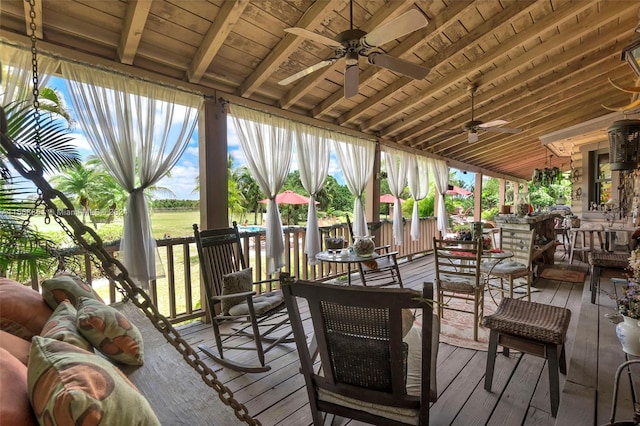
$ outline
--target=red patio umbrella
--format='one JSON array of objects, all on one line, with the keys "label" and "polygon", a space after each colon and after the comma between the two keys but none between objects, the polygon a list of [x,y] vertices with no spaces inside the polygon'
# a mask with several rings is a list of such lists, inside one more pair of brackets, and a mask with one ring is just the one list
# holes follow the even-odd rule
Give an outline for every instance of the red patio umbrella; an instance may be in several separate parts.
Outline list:
[{"label": "red patio umbrella", "polygon": [[470,195],[473,193],[472,192],[460,187],[454,186],[452,186],[451,189],[447,190],[446,193],[448,195],[460,195],[465,196]]}]

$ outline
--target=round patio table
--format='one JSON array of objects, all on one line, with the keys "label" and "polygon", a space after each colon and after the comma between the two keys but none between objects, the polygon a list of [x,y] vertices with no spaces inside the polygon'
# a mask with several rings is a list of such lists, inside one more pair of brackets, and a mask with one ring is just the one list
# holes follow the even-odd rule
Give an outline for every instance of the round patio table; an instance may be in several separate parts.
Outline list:
[{"label": "round patio table", "polygon": [[370,256],[365,257],[359,256],[350,251],[349,251],[347,255],[343,255],[340,251],[336,252],[330,251],[323,251],[316,254],[316,259],[325,262],[339,264],[347,264],[348,271],[347,272],[347,277],[348,285],[351,285],[351,269],[350,265],[374,260],[379,256],[375,252]]}]

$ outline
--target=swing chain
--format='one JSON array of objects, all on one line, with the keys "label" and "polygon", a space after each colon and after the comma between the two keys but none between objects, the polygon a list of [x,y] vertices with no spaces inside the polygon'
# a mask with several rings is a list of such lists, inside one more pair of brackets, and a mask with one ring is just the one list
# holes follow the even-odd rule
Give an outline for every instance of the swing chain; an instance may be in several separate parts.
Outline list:
[{"label": "swing chain", "polygon": [[31,32],[30,36],[31,42],[32,64],[32,84],[33,106],[33,114],[36,148],[36,153],[39,159],[41,152],[41,148],[40,144],[41,140],[39,91],[38,59],[37,50],[36,23],[35,4],[35,0],[28,0],[30,8],[29,12],[30,20],[29,26]]}]

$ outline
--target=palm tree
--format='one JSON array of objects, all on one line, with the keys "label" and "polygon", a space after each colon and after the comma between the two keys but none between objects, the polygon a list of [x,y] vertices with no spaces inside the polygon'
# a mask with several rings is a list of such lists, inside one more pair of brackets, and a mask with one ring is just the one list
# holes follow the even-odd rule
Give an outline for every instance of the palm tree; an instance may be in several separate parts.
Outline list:
[{"label": "palm tree", "polygon": [[[50,259],[50,251],[53,244],[30,226],[29,220],[33,209],[39,205],[31,183],[14,174],[9,166],[9,159],[3,146],[0,146],[0,209],[3,213],[0,217],[0,274],[6,275],[10,271],[17,280],[28,279],[39,268],[50,266],[37,263],[44,258]],[[26,102],[14,102],[0,108],[0,135],[5,143],[13,143],[18,149],[35,154],[45,172],[54,172],[66,166],[72,166],[78,162],[79,158],[64,120],[68,115],[61,104],[56,105],[57,95],[53,90],[41,90],[41,95],[49,101],[42,103],[39,117],[35,117],[33,106]]]},{"label": "palm tree", "polygon": [[240,193],[243,194],[243,198],[241,202],[243,207],[246,211],[254,213],[254,223],[258,224],[258,213],[261,205],[259,201],[264,198],[264,194],[246,166],[242,166],[235,169],[233,173],[235,182],[237,183],[237,188]]},{"label": "palm tree", "polygon": [[52,177],[51,181],[54,187],[60,191],[68,195],[70,199],[82,209],[82,222],[86,224],[86,215],[90,212],[92,199],[93,197],[102,192],[99,188],[98,182],[99,172],[93,167],[85,163],[79,162],[71,166],[64,168],[60,174]]}]

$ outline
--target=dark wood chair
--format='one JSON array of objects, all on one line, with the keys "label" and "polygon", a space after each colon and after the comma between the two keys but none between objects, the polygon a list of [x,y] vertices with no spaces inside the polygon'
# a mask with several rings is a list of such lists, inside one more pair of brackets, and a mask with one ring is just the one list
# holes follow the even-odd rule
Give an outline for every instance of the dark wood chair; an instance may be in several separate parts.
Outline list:
[{"label": "dark wood chair", "polygon": [[[402,279],[400,273],[397,260],[398,251],[391,251],[389,245],[375,247],[375,252],[378,256],[370,261],[358,263],[359,272],[363,286],[383,286],[398,285],[401,289],[403,286]],[[355,240],[352,225],[348,214],[346,218],[352,245]]]},{"label": "dark wood chair", "polygon": [[[278,278],[253,282],[252,269],[247,267],[236,222],[233,227],[207,230],[199,230],[197,224],[193,225],[194,232],[211,321],[218,353],[202,344],[199,348],[217,362],[227,367],[244,372],[267,372],[270,368],[265,362],[265,353],[280,343],[293,342],[292,333],[282,294],[278,288]],[[225,352],[229,350],[256,350],[260,366],[233,361]],[[255,345],[247,345],[247,338],[254,340]]]},{"label": "dark wood chair", "polygon": [[[433,287],[429,282],[425,284],[422,292],[408,289],[388,288],[373,288],[341,286],[289,279],[283,282],[282,287],[290,317],[315,425],[323,425],[322,412],[377,425],[429,425],[429,403],[437,399],[435,369],[438,346],[438,318],[433,315],[432,305]],[[300,311],[305,311],[308,304],[313,329],[306,331]],[[321,366],[314,368],[314,360],[318,355]],[[307,334],[312,331],[311,345],[307,345]],[[418,313],[416,324],[411,314]]]},{"label": "dark wood chair", "polygon": [[[472,314],[474,319],[474,340],[478,341],[478,329],[484,313],[484,294],[485,284],[481,277],[480,269],[482,250],[482,240],[440,240],[433,237],[435,261],[437,297],[438,307],[438,315],[442,319],[445,309],[460,312],[466,312]],[[450,299],[459,299],[472,302],[471,310],[449,306]]]}]

